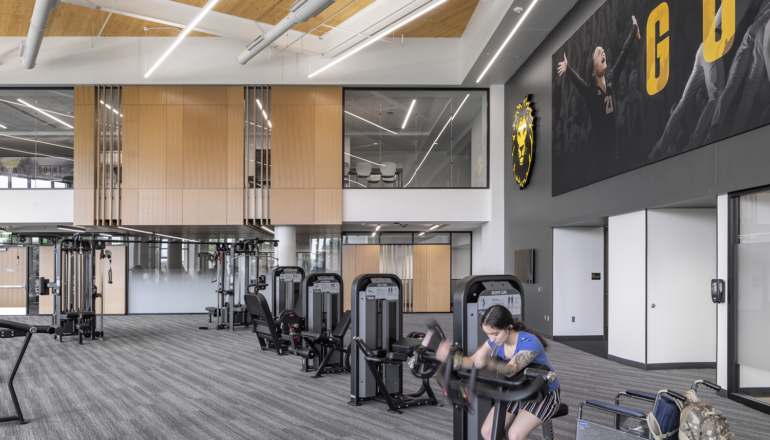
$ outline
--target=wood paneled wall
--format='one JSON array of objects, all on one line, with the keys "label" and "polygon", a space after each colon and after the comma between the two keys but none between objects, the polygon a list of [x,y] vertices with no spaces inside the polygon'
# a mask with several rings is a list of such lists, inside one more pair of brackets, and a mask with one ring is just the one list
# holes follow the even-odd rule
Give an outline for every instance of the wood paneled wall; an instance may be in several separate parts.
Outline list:
[{"label": "wood paneled wall", "polygon": [[[104,311],[105,314],[126,314],[126,284],[127,276],[126,272],[127,246],[107,246],[106,249],[111,251],[112,255],[112,265],[113,284],[108,284],[108,273],[110,266],[107,260],[104,261],[104,300],[105,298]],[[101,290],[100,275],[101,277],[101,263],[97,254],[97,258],[95,262],[95,282],[97,289]],[[95,310],[98,314],[101,310],[101,297],[96,302]]]},{"label": "wood paneled wall", "polygon": [[[39,246],[39,276],[55,282],[54,275],[54,246]],[[41,295],[39,298],[39,315],[49,315],[53,313],[53,294]]]},{"label": "wood paneled wall", "polygon": [[[413,312],[449,312],[451,304],[451,246],[443,245],[413,245],[412,278]],[[343,245],[343,253],[342,273],[345,290],[344,303],[347,311],[350,307],[350,295],[352,282],[358,275],[366,273],[380,273],[380,245]]]},{"label": "wood paneled wall", "polygon": [[[14,248],[9,248],[4,252],[0,252],[0,286],[21,286],[27,282],[26,278],[27,274],[27,253],[28,249],[25,247],[18,247]],[[12,289],[4,288],[0,290],[0,308],[7,307],[11,307],[15,308],[26,307],[26,291],[22,288],[16,288]]]},{"label": "wood paneled wall", "polygon": [[[443,245],[413,245],[412,276],[413,312],[449,312],[451,304],[451,246]],[[342,273],[345,290],[345,307],[350,308],[350,298],[352,281],[359,275],[366,273],[380,273],[380,245],[343,245],[343,253]]]},{"label": "wood paneled wall", "polygon": [[370,273],[380,273],[380,247],[377,245],[343,245],[343,263],[342,272],[344,288],[344,304],[345,310],[350,310],[351,292],[351,287],[353,282],[358,275]]},{"label": "wood paneled wall", "polygon": [[[123,173],[121,201],[121,225],[244,225],[243,191],[245,187],[244,122],[244,86],[124,86],[122,90],[123,136]],[[95,101],[92,87],[76,87],[76,130],[75,225],[95,225],[93,215],[95,155],[93,118]],[[233,197],[227,192],[231,189],[239,191],[240,197]]]},{"label": "wood paneled wall", "polygon": [[273,225],[338,225],[342,223],[342,91],[342,87],[315,87],[280,86],[271,88],[272,152],[271,220]]}]

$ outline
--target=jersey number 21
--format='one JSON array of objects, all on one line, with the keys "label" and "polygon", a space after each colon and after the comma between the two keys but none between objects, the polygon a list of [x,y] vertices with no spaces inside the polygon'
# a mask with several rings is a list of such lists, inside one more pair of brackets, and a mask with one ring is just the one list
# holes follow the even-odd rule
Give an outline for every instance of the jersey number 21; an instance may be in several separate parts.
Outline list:
[{"label": "jersey number 21", "polygon": [[613,112],[614,111],[612,99],[612,96],[606,96],[604,100],[606,105],[606,114],[609,114]]}]

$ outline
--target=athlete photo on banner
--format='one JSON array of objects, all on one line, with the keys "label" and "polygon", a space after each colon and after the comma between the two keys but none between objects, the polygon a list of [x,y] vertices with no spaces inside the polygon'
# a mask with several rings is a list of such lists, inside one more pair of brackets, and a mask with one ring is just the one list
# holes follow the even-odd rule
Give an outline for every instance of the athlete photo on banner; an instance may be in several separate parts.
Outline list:
[{"label": "athlete photo on banner", "polygon": [[770,123],[770,0],[701,0],[679,1],[643,0],[608,0],[553,54],[552,67],[553,196],[558,195]]}]

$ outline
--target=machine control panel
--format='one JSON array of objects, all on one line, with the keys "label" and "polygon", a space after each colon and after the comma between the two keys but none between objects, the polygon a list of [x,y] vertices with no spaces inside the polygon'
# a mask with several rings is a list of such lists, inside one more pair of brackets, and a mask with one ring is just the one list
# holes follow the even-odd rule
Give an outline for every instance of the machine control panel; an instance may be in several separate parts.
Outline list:
[{"label": "machine control panel", "polygon": [[371,278],[372,283],[367,286],[365,293],[367,300],[378,299],[376,300],[398,301],[399,293],[398,285],[389,278]]}]

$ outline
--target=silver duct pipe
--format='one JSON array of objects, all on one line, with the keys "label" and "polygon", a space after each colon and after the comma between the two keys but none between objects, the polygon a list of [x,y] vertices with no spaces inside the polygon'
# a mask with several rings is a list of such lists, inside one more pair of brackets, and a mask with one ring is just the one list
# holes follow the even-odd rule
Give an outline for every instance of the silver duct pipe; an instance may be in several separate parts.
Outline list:
[{"label": "silver duct pipe", "polygon": [[60,0],[36,0],[26,41],[22,43],[21,56],[23,57],[22,62],[23,67],[27,69],[31,69],[35,67],[37,58],[44,36],[50,15],[51,9],[58,7]]},{"label": "silver duct pipe", "polygon": [[248,44],[246,50],[241,53],[237,58],[238,62],[243,65],[271,44],[294,26],[298,24],[303,23],[316,16],[333,4],[337,0],[297,0],[290,8],[290,13],[280,22],[274,26],[271,30],[264,34],[259,36],[254,40]]}]

